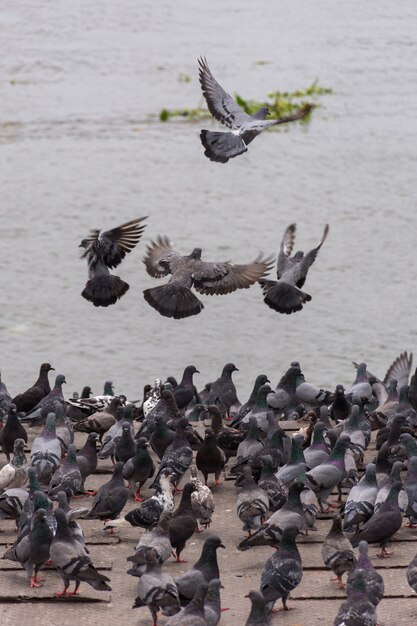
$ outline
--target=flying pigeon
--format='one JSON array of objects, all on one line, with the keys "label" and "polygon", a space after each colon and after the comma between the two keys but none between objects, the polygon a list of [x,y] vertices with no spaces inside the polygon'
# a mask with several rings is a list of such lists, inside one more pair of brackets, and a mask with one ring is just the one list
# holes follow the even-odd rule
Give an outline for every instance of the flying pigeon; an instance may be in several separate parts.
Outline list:
[{"label": "flying pigeon", "polygon": [[147,289],[143,292],[145,300],[163,316],[179,319],[198,314],[204,307],[203,303],[194,295],[190,288],[194,287],[199,293],[209,295],[224,295],[241,288],[247,288],[265,276],[271,268],[271,259],[258,256],[252,263],[236,265],[230,262],[206,262],[201,260],[202,248],[194,248],[190,255],[181,256],[173,250],[167,238],[160,236],[148,246],[144,261],[148,274],[155,278],[166,276],[172,274],[170,281],[164,285]]},{"label": "flying pigeon", "polygon": [[113,304],[127,292],[129,285],[117,276],[111,275],[109,269],[117,267],[128,253],[132,251],[141,238],[145,225],[141,223],[147,218],[145,217],[132,220],[120,226],[104,232],[97,229],[92,230],[88,238],[82,240],[79,247],[84,249],[81,258],[86,258],[89,272],[89,278],[81,295],[87,300],[92,302],[96,307],[101,306],[105,307]]},{"label": "flying pigeon", "polygon": [[325,225],[324,231],[319,245],[305,254],[301,251],[297,251],[294,256],[291,256],[295,240],[296,224],[292,223],[286,229],[280,245],[277,264],[277,281],[263,279],[259,280],[264,296],[264,302],[271,308],[280,313],[290,314],[302,309],[304,304],[312,299],[308,293],[301,291],[306,279],[309,269],[314,262],[321,247],[327,237],[329,230],[328,224]]},{"label": "flying pigeon", "polygon": [[306,105],[298,110],[293,114],[274,120],[265,120],[269,112],[268,107],[262,107],[252,116],[247,114],[237,103],[220,85],[213,76],[208,66],[205,58],[198,59],[199,67],[199,78],[203,94],[207,102],[208,109],[214,118],[229,128],[230,132],[217,132],[202,130],[199,137],[205,149],[205,156],[212,161],[223,163],[247,151],[247,145],[258,135],[268,127],[302,119],[311,111],[312,105]]}]

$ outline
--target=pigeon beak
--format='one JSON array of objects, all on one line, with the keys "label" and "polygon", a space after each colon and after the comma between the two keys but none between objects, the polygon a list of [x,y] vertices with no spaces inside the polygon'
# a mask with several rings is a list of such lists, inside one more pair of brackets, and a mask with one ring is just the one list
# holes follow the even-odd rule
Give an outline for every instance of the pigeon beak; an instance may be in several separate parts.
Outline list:
[{"label": "pigeon beak", "polygon": [[222,542],[221,544],[220,542],[219,547],[224,548],[225,548],[225,546]]},{"label": "pigeon beak", "polygon": [[55,370],[55,368],[51,367],[50,366],[50,370],[56,371]]},{"label": "pigeon beak", "polygon": [[266,379],[266,383],[270,383],[271,381],[268,379]]}]

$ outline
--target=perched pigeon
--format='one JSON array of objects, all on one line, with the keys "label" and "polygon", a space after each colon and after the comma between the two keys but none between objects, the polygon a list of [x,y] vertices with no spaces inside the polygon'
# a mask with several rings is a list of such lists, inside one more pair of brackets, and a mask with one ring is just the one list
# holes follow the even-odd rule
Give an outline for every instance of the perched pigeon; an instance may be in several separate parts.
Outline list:
[{"label": "perched pigeon", "polygon": [[321,241],[317,247],[305,254],[301,251],[297,251],[295,255],[291,257],[295,240],[296,224],[290,224],[285,231],[280,247],[278,255],[277,270],[277,281],[262,279],[259,281],[264,295],[264,302],[271,308],[280,313],[290,314],[297,311],[301,310],[306,302],[311,300],[311,296],[301,290],[306,279],[309,269],[314,262],[320,249],[328,234],[329,226],[326,224]]},{"label": "perched pigeon", "polygon": [[149,439],[149,443],[152,449],[161,461],[166,449],[172,442],[174,438],[175,433],[169,429],[166,422],[162,416],[158,415],[155,419],[155,429]]},{"label": "perched pigeon", "polygon": [[75,509],[71,509],[69,505],[67,495],[65,491],[58,491],[57,496],[58,508],[64,511],[66,515],[69,529],[73,537],[83,545],[85,544],[84,538],[84,534],[81,526],[77,521],[77,519],[85,516],[89,512],[88,508],[83,507]]},{"label": "perched pigeon", "polygon": [[19,542],[6,551],[2,558],[19,562],[26,570],[31,587],[40,587],[43,579],[38,576],[39,570],[45,562],[49,559],[51,542],[53,538],[53,533],[46,519],[46,513],[44,509],[40,508],[35,511],[30,523],[30,530]]},{"label": "perched pigeon", "polygon": [[132,437],[133,439],[134,433],[133,414],[134,408],[134,404],[128,404],[123,407],[119,407],[117,414],[117,420],[104,436],[102,446],[98,454],[98,459],[114,458],[115,449],[122,436],[123,428],[123,423],[128,423],[130,427]]},{"label": "perched pigeon", "polygon": [[196,526],[196,518],[192,507],[191,498],[191,494],[196,488],[193,483],[187,483],[184,487],[179,506],[174,512],[168,523],[169,538],[172,546],[176,554],[176,563],[184,562],[179,558],[185,546],[186,542],[194,533]]},{"label": "perched pigeon", "polygon": [[76,457],[83,481],[96,470],[98,464],[96,442],[98,438],[98,434],[94,432],[89,433],[86,441],[83,447],[77,453]]},{"label": "perched pigeon", "polygon": [[2,449],[5,454],[8,462],[10,459],[10,455],[14,448],[14,441],[19,438],[24,440],[27,444],[28,438],[26,430],[20,421],[17,415],[16,406],[11,404],[8,412],[7,419],[3,427],[1,435],[1,443]]},{"label": "perched pigeon", "polygon": [[303,118],[310,113],[312,106],[306,105],[298,110],[293,114],[274,120],[265,120],[269,112],[268,107],[262,107],[253,115],[247,114],[237,103],[220,85],[213,76],[208,66],[205,58],[199,58],[199,78],[203,94],[207,102],[208,109],[214,118],[229,128],[231,132],[217,132],[202,130],[200,134],[201,141],[205,149],[205,156],[212,161],[223,163],[247,151],[247,145],[264,130],[272,126],[298,120]]},{"label": "perched pigeon", "polygon": [[345,391],[348,396],[357,395],[362,400],[370,401],[372,397],[372,387],[369,382],[366,370],[366,363],[360,363],[357,368],[357,372],[356,377],[350,388]]},{"label": "perched pigeon", "polygon": [[314,426],[313,430],[312,443],[304,451],[304,457],[307,467],[310,469],[327,460],[329,456],[329,448],[324,438],[324,434],[326,429],[325,425],[321,422],[317,422]]},{"label": "perched pigeon", "polygon": [[260,477],[258,483],[258,487],[262,489],[267,494],[269,501],[269,511],[274,512],[281,508],[285,503],[287,498],[288,492],[287,490],[277,478],[274,472],[274,465],[272,457],[268,454],[260,456],[260,460],[262,468]]},{"label": "perched pigeon", "polygon": [[341,421],[347,418],[349,414],[351,406],[351,403],[348,399],[345,394],[345,390],[343,386],[339,384],[336,387],[334,395],[334,399],[331,405],[330,410],[330,415],[331,419],[337,422]]},{"label": "perched pigeon", "polygon": [[203,545],[200,557],[193,567],[175,579],[182,605],[188,604],[192,599],[199,585],[204,582],[210,583],[213,579],[220,579],[217,557],[217,552],[218,548],[225,548],[220,538],[214,534],[209,534]]},{"label": "perched pigeon", "polygon": [[241,427],[246,427],[251,418],[255,418],[259,429],[265,433],[268,432],[270,425],[270,418],[272,418],[275,423],[275,414],[273,409],[268,404],[267,398],[268,398],[271,392],[271,388],[268,384],[264,384],[258,389],[254,406],[252,408],[242,419],[241,423]]},{"label": "perched pigeon", "polygon": [[365,584],[365,591],[367,596],[371,603],[377,606],[381,600],[384,594],[384,580],[380,573],[378,573],[372,564],[368,556],[368,543],[365,541],[361,541],[358,546],[359,550],[359,556],[354,570],[349,573],[347,581],[346,590],[348,598],[354,588],[354,584],[357,577],[359,575],[363,577]]},{"label": "perched pigeon", "polygon": [[115,464],[112,478],[106,483],[101,486],[93,500],[91,510],[87,516],[88,518],[92,518],[106,520],[113,520],[117,518],[126,504],[128,496],[124,483],[122,474],[123,468],[123,463],[119,462]]},{"label": "perched pigeon", "polygon": [[269,499],[265,491],[258,487],[252,476],[252,469],[248,466],[243,467],[243,475],[238,478],[235,483],[239,488],[236,508],[239,519],[243,522],[243,530],[248,532],[250,538],[253,530],[258,530],[264,522],[269,508]]},{"label": "perched pigeon", "polygon": [[206,262],[201,260],[202,248],[194,248],[190,255],[181,256],[173,250],[167,237],[158,237],[157,241],[148,245],[147,254],[144,261],[148,274],[155,278],[166,276],[172,274],[170,281],[165,285],[144,290],[144,299],[163,316],[179,319],[198,314],[204,307],[203,303],[190,291],[193,286],[200,293],[208,295],[218,295],[227,294],[241,288],[248,288],[266,274],[271,266],[271,261],[258,256],[253,263],[238,265],[228,262]]},{"label": "perched pigeon", "polygon": [[320,506],[320,508],[323,512],[323,503],[326,503],[328,498],[332,491],[346,476],[345,457],[346,448],[350,445],[350,438],[346,435],[340,435],[328,459],[312,469],[305,473],[312,489],[316,493]]},{"label": "perched pigeon", "polygon": [[403,486],[408,498],[408,505],[405,514],[409,520],[409,527],[415,527],[417,524],[417,456],[413,456],[408,460],[407,476],[403,484]]},{"label": "perched pigeon", "polygon": [[290,527],[285,529],[282,535],[280,548],[266,561],[261,577],[261,583],[260,590],[265,599],[268,613],[272,611],[276,601],[281,598],[284,610],[289,610],[287,604],[287,599],[289,594],[300,582],[303,576],[301,557],[296,544],[295,539],[298,533],[298,529],[294,527]]},{"label": "perched pigeon", "polygon": [[155,552],[158,563],[161,565],[168,560],[172,552],[172,547],[169,539],[168,526],[168,520],[171,518],[169,513],[163,512],[157,525],[140,536],[138,543],[136,546],[134,555],[126,559],[133,564],[127,573],[139,577],[146,571],[146,564],[143,563],[143,555],[148,548],[152,548]]},{"label": "perched pigeon", "polygon": [[374,507],[374,513],[378,512],[388,497],[392,485],[396,482],[401,482],[401,488],[398,497],[398,505],[403,515],[408,507],[408,495],[402,484],[401,477],[401,472],[404,467],[402,461],[395,461],[392,467],[388,481],[378,490]]},{"label": "perched pigeon", "polygon": [[176,484],[180,481],[182,477],[191,464],[193,455],[190,445],[186,437],[185,432],[188,422],[187,418],[182,418],[177,421],[176,428],[176,433],[172,444],[166,448],[163,458],[162,458],[158,472],[150,488],[157,486],[162,471],[167,470],[173,477]]},{"label": "perched pigeon", "polygon": [[197,589],[191,602],[178,613],[165,622],[164,626],[207,626],[204,610],[205,599],[208,589],[208,583],[201,583]]},{"label": "perched pigeon", "polygon": [[[111,591],[111,587],[107,583],[110,578],[98,572],[94,566],[83,545],[74,538],[69,527],[65,512],[60,509],[55,509],[55,515],[57,522],[57,529],[50,547],[50,557],[53,564],[61,576],[64,582],[64,591],[55,594],[56,597],[62,597],[68,595],[78,595],[78,589],[81,582],[86,582],[95,589],[101,591]],[[75,587],[73,592],[67,592],[71,580],[75,581]]]},{"label": "perched pigeon", "polygon": [[216,442],[218,446],[223,452],[227,463],[230,458],[236,455],[238,447],[245,436],[241,431],[229,426],[223,426],[222,417],[219,408],[215,405],[209,405],[204,410],[204,417],[208,414],[211,418],[211,427],[216,437]]},{"label": "perched pigeon", "polygon": [[91,231],[89,237],[81,241],[80,245],[84,250],[80,258],[87,258],[89,279],[81,295],[87,300],[93,303],[96,307],[101,306],[106,307],[117,302],[129,289],[129,285],[117,276],[111,275],[109,269],[117,267],[128,253],[132,251],[139,241],[146,226],[142,223],[147,217],[132,220],[120,226],[104,232],[97,229]]},{"label": "perched pigeon", "polygon": [[39,376],[34,385],[21,394],[19,394],[13,398],[13,404],[15,404],[17,412],[22,412],[27,413],[34,409],[34,408],[51,390],[48,378],[48,372],[55,369],[48,363],[42,363],[40,367]]},{"label": "perched pigeon", "polygon": [[267,611],[266,602],[264,596],[259,592],[252,589],[246,597],[250,597],[251,603],[251,610],[249,615],[246,621],[244,626],[271,626],[272,622],[270,613]]},{"label": "perched pigeon", "polygon": [[178,592],[176,585],[172,577],[166,572],[162,572],[160,563],[156,551],[151,547],[147,547],[141,555],[141,556],[146,565],[146,570],[140,577],[137,587],[137,594],[134,605],[134,608],[145,606],[149,607],[153,620],[154,626],[157,624],[157,613],[160,609],[163,615],[170,616],[177,614],[180,609],[180,604]]},{"label": "perched pigeon", "polygon": [[90,433],[95,432],[100,436],[100,442],[103,436],[115,423],[118,409],[122,404],[122,399],[118,396],[113,396],[109,402],[106,408],[98,411],[87,417],[85,419],[74,424],[74,429],[78,431]]},{"label": "perched pigeon", "polygon": [[377,622],[375,605],[370,602],[366,593],[366,583],[363,575],[359,574],[356,577],[346,601],[343,602],[333,623],[333,626],[376,626]]},{"label": "perched pigeon", "polygon": [[185,409],[193,400],[195,398],[196,392],[193,380],[193,375],[200,372],[194,365],[188,365],[184,370],[182,378],[179,384],[175,388],[173,392],[177,406],[179,410]]},{"label": "perched pigeon", "polygon": [[249,420],[249,427],[245,438],[239,445],[236,454],[236,462],[235,466],[231,468],[231,472],[243,464],[247,464],[248,460],[264,448],[263,443],[258,440],[258,435],[259,431],[257,421],[255,416],[252,416]]},{"label": "perched pigeon", "polygon": [[348,538],[344,536],[342,529],[342,523],[340,515],[334,515],[331,529],[325,538],[323,542],[321,554],[325,565],[333,571],[336,576],[340,589],[344,589],[342,577],[345,572],[351,572],[355,568],[356,562],[356,558],[351,544]]},{"label": "perched pigeon", "polygon": [[56,435],[60,441],[63,453],[66,453],[69,445],[74,442],[74,432],[72,423],[64,414],[64,409],[63,405],[59,402],[54,402],[54,411],[56,418]]},{"label": "perched pigeon", "polygon": [[228,416],[238,411],[241,405],[237,397],[237,393],[235,385],[232,379],[232,372],[239,371],[234,363],[227,363],[223,368],[222,372],[219,378],[210,385],[210,390],[204,403],[207,405],[214,404],[226,407],[226,411]]},{"label": "perched pigeon", "polygon": [[204,615],[206,622],[207,626],[217,626],[221,619],[221,605],[220,588],[222,587],[221,583],[219,579],[212,579],[209,583],[204,605]]},{"label": "perched pigeon", "polygon": [[56,422],[55,414],[49,413],[43,431],[35,438],[32,444],[30,465],[36,469],[38,479],[45,484],[49,484],[50,479],[53,474],[60,464],[62,451],[60,442],[56,436],[56,432],[55,428]]},{"label": "perched pigeon", "polygon": [[348,532],[359,529],[360,525],[365,523],[373,514],[378,488],[376,480],[376,467],[374,463],[369,463],[366,468],[366,472],[359,482],[351,488],[346,501],[344,511],[343,529]]},{"label": "perched pigeon", "polygon": [[255,405],[257,393],[260,387],[265,384],[270,382],[267,376],[263,374],[259,374],[256,378],[253,389],[247,402],[242,405],[234,417],[231,424],[233,427],[237,427],[245,416]]},{"label": "perched pigeon", "polygon": [[19,438],[14,441],[14,454],[12,460],[0,469],[0,491],[3,490],[22,487],[28,481],[28,465],[24,451],[25,441]]},{"label": "perched pigeon", "polygon": [[205,481],[205,485],[207,485],[208,476],[210,473],[214,473],[215,479],[214,486],[220,485],[220,475],[225,465],[225,456],[223,452],[216,444],[216,438],[212,428],[205,428],[205,438],[197,452],[196,457],[196,467],[202,472]]},{"label": "perched pigeon", "polygon": [[[171,476],[168,470],[164,470],[160,475],[156,494],[144,501],[139,508],[133,510],[126,514],[123,520],[134,526],[140,526],[145,528],[149,528],[158,523],[162,514],[166,512],[170,513],[174,510],[173,487],[171,481]],[[118,525],[118,521],[106,523],[106,528]]]},{"label": "perched pigeon", "polygon": [[[134,496],[135,501],[139,502],[144,501],[139,491],[146,481],[154,475],[155,467],[153,460],[149,454],[148,449],[150,446],[146,439],[142,437],[137,441],[136,448],[136,452],[133,457],[126,461],[123,467],[123,477],[128,480]],[[128,430],[130,428],[128,424],[127,426]]]},{"label": "perched pigeon", "polygon": [[277,479],[283,484],[287,486],[297,477],[301,464],[306,465],[302,447],[303,439],[302,435],[295,435],[291,440],[292,445],[291,450],[290,458],[288,462],[280,468],[276,474]]},{"label": "perched pigeon", "polygon": [[67,457],[59,468],[54,473],[51,478],[48,491],[48,494],[53,500],[59,491],[64,491],[69,499],[82,491],[83,480],[80,469],[77,462],[76,453],[76,444],[69,444]]},{"label": "perched pigeon", "polygon": [[10,488],[12,489],[7,489],[0,494],[0,519],[13,519],[18,520],[22,513],[25,502],[29,497],[29,493],[24,488]]},{"label": "perched pigeon", "polygon": [[63,394],[62,385],[66,383],[65,376],[59,373],[55,380],[54,388],[44,397],[40,401],[35,407],[22,418],[22,421],[29,421],[31,426],[38,424],[43,424],[49,412],[55,412],[55,403],[59,401],[62,405],[65,402]]},{"label": "perched pigeon", "polygon": [[212,517],[214,510],[214,499],[211,491],[209,487],[205,485],[203,485],[198,476],[197,466],[191,464],[190,469],[190,481],[195,485],[196,490],[192,492],[191,497],[192,506],[197,520],[202,526],[206,528],[210,526]]},{"label": "perched pigeon", "polygon": [[131,432],[131,426],[129,422],[123,422],[122,425],[121,434],[119,440],[116,442],[114,450],[114,457],[116,461],[120,461],[125,463],[135,455],[136,449],[136,445]]}]

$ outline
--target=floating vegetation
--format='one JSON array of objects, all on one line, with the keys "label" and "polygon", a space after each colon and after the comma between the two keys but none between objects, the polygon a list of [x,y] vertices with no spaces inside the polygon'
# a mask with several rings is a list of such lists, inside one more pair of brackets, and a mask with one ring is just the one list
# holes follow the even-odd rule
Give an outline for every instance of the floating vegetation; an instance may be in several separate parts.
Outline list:
[{"label": "floating vegetation", "polygon": [[[238,94],[234,94],[235,100],[243,109],[247,114],[252,115],[261,107],[268,107],[270,113],[267,119],[278,119],[294,112],[301,107],[309,105],[313,108],[317,105],[314,99],[319,96],[331,94],[332,90],[328,88],[321,87],[316,80],[310,86],[305,89],[291,92],[283,92],[277,91],[268,93],[266,101],[259,101],[249,100],[244,98]],[[196,121],[213,118],[207,108],[198,108],[169,109],[165,108],[159,114],[160,120],[164,122],[168,121],[172,118],[180,118],[192,121]],[[308,121],[308,116],[302,120],[302,122]]]}]

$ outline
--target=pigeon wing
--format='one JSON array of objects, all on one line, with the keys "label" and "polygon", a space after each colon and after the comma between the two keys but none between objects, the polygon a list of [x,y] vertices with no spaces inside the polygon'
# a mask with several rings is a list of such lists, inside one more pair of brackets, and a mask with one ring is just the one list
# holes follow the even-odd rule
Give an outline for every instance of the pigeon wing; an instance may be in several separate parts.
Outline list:
[{"label": "pigeon wing", "polygon": [[295,240],[296,232],[296,224],[292,223],[286,229],[280,245],[280,249],[278,254],[277,269],[277,276],[278,280],[281,278],[287,266],[287,262],[292,253],[293,248]]},{"label": "pigeon wing", "polygon": [[246,123],[252,119],[219,84],[213,76],[208,66],[205,58],[198,59],[199,67],[199,78],[203,94],[207,102],[208,109],[214,118],[229,128],[234,129],[239,128],[242,124]]},{"label": "pigeon wing", "polygon": [[218,263],[212,263],[199,261],[195,263],[192,269],[192,274],[194,281],[194,285],[196,290],[207,295],[218,295],[227,294],[241,288],[247,288],[265,276],[272,267],[273,261],[271,257],[264,259],[259,255],[253,263],[239,265],[228,262]]},{"label": "pigeon wing", "polygon": [[388,369],[383,381],[384,385],[387,387],[392,379],[398,380],[398,390],[401,386],[409,384],[409,378],[412,366],[412,360],[413,356],[412,353],[403,352],[395,359]]},{"label": "pigeon wing", "polygon": [[82,241],[81,246],[85,248],[81,258],[87,257],[89,265],[95,265],[100,261],[110,268],[117,267],[121,262],[127,253],[131,252],[141,238],[145,225],[141,223],[147,218],[137,218],[113,229],[102,232],[96,229],[90,231],[90,236]]},{"label": "pigeon wing", "polygon": [[322,238],[318,246],[307,253],[303,258],[299,264],[295,267],[294,276],[296,286],[300,289],[303,287],[309,269],[314,262],[320,249],[327,237],[329,230],[328,224],[326,224],[324,230]]},{"label": "pigeon wing", "polygon": [[155,278],[166,276],[171,273],[171,263],[172,263],[181,258],[172,248],[167,237],[163,237],[159,236],[155,243],[153,240],[147,247],[147,253],[143,260],[147,271],[149,275]]}]

